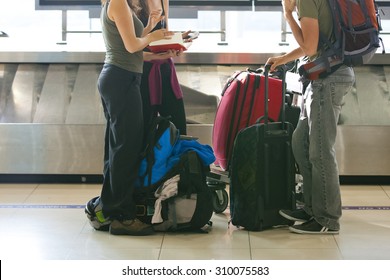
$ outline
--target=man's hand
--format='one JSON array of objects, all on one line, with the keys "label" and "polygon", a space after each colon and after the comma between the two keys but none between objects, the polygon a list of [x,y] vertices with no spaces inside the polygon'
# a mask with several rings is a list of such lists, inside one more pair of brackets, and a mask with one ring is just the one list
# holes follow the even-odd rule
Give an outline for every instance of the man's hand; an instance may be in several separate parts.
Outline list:
[{"label": "man's hand", "polygon": [[292,11],[293,13],[296,7],[296,0],[282,0],[282,4],[284,13],[285,15],[288,14],[292,14]]}]

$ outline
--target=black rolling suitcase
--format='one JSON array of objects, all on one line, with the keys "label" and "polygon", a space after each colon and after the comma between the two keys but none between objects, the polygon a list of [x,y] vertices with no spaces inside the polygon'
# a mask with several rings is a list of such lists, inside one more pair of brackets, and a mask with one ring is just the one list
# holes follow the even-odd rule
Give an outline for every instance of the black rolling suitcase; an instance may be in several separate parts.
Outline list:
[{"label": "black rolling suitcase", "polygon": [[[292,124],[285,121],[285,105],[283,101],[281,122],[268,122],[268,78],[269,66],[265,66],[265,114],[264,119],[240,131],[236,137],[233,148],[230,175],[230,201],[231,223],[238,227],[242,227],[247,230],[258,231],[275,226],[290,224],[287,220],[282,217],[278,213],[280,209],[295,209],[295,163],[292,152],[291,143],[292,134],[294,129]],[[282,75],[283,89],[281,93],[284,101],[286,91],[285,74]]]}]

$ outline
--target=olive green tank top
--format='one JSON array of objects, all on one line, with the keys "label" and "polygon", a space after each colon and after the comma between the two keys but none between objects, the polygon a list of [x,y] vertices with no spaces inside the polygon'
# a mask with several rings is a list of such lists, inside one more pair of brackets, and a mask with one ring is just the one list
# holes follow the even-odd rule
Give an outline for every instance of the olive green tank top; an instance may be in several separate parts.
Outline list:
[{"label": "olive green tank top", "polygon": [[[115,22],[109,19],[107,11],[110,2],[108,0],[104,6],[103,6],[100,19],[101,19],[102,31],[106,49],[105,63],[112,64],[121,68],[129,71],[138,73],[142,73],[143,67],[143,50],[133,53],[128,52],[126,49]],[[143,24],[133,12],[133,19],[135,31],[137,37],[141,37],[143,32]]]}]

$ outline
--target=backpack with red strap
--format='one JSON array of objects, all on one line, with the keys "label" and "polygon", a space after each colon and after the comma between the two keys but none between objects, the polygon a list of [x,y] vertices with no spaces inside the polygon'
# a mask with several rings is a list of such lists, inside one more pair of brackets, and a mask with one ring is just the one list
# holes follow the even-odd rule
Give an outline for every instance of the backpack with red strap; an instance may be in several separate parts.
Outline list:
[{"label": "backpack with red strap", "polygon": [[333,31],[334,42],[330,42],[321,32],[319,44],[324,50],[323,54],[315,60],[301,66],[299,70],[300,75],[307,79],[312,80],[325,77],[336,70],[342,65],[353,66],[359,66],[368,63],[382,43],[383,53],[384,49],[379,33],[381,29],[378,8],[374,0],[328,0],[329,5],[333,19],[334,26]]}]

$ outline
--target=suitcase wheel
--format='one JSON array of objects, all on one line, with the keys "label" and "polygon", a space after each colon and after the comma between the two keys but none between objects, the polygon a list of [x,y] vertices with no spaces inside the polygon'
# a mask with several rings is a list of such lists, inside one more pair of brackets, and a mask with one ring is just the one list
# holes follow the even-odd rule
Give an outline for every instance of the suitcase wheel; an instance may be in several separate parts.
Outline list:
[{"label": "suitcase wheel", "polygon": [[221,213],[225,211],[228,205],[229,199],[227,191],[224,189],[215,189],[213,193],[213,208],[215,213]]}]

